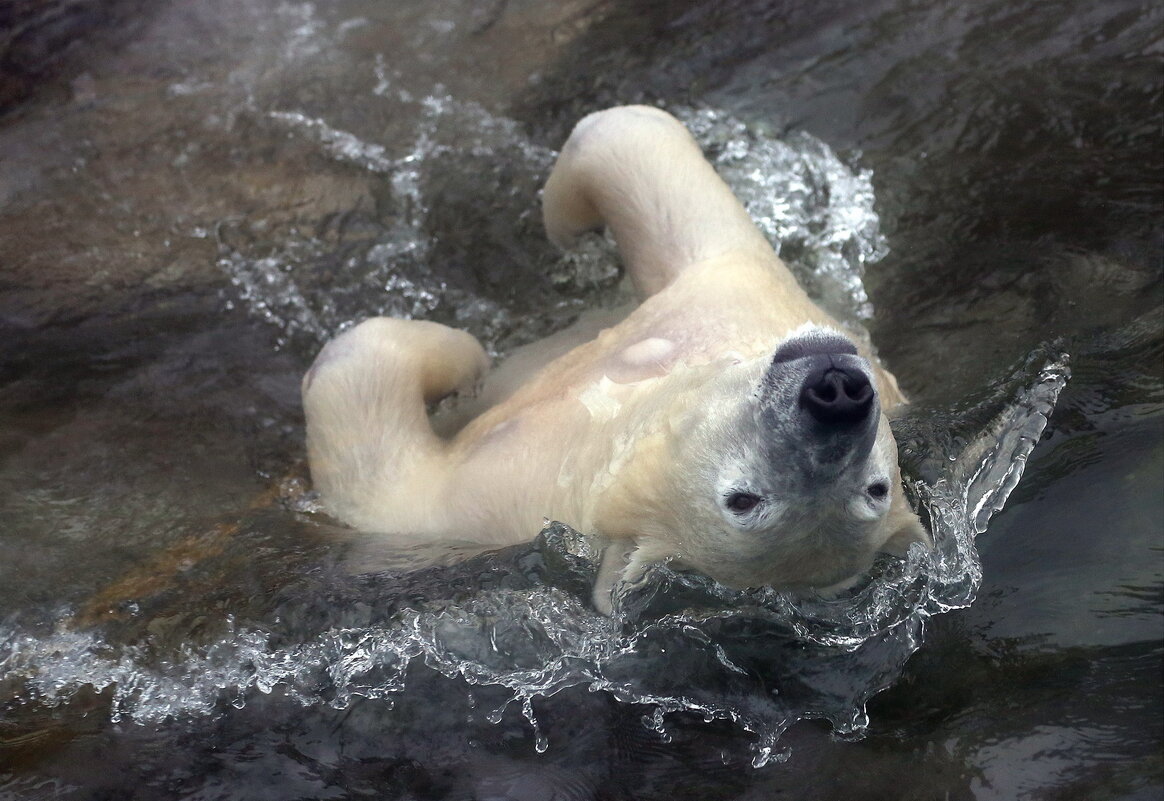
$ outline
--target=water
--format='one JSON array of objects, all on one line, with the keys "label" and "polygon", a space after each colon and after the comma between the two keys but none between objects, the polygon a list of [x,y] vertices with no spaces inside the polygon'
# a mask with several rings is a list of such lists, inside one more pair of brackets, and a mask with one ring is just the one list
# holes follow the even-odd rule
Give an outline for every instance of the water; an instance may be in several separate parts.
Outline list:
[{"label": "water", "polygon": [[[88,28],[67,64],[0,124],[2,279],[0,337],[0,797],[395,798],[1146,798],[1159,795],[1164,625],[1160,91],[1160,11],[1132,3],[910,3],[790,5],[693,2],[641,9],[517,3],[271,3],[254,0],[104,9],[129,29]],[[624,296],[610,244],[596,236],[578,254],[557,254],[539,232],[536,192],[570,123],[601,104],[658,101],[682,117],[806,286],[846,324],[867,329],[915,403],[896,425],[905,473],[939,548],[877,563],[871,580],[838,599],[733,591],[663,567],[613,622],[588,610],[591,569],[583,539],[556,525],[524,545],[485,554],[462,544],[379,554],[379,572],[353,576],[350,557],[364,546],[318,513],[305,483],[297,379],[323,340],[368,314],[418,315],[471,329],[497,356]]]}]

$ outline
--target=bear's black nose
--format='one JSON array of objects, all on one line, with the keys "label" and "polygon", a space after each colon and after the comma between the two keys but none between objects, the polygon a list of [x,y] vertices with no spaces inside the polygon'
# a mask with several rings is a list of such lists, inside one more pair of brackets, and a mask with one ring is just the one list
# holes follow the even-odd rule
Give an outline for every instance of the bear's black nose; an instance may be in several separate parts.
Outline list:
[{"label": "bear's black nose", "polygon": [[858,369],[831,365],[823,370],[813,371],[802,386],[799,403],[819,422],[828,425],[852,425],[865,420],[873,409],[874,390],[865,372]]}]

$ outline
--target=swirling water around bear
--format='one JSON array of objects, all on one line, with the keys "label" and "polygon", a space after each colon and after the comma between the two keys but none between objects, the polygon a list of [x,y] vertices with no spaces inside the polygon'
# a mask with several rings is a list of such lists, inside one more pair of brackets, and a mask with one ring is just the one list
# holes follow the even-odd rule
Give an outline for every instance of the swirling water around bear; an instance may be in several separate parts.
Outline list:
[{"label": "swirling water around bear", "polygon": [[[514,4],[374,7],[205,3],[149,16],[137,38],[7,125],[4,151],[13,154],[6,228],[66,265],[84,251],[83,278],[56,295],[25,275],[77,277],[28,263],[6,297],[6,443],[0,642],[0,791],[14,797],[179,797],[767,797],[821,797],[814,774],[831,775],[836,797],[1020,797],[1052,790],[1134,798],[1160,787],[1157,749],[1160,553],[1153,537],[1161,446],[1158,201],[1158,76],[1141,72],[1160,44],[1140,9],[888,3],[858,10],[688,3],[666,20],[560,6],[537,14]],[[349,537],[318,514],[302,486],[295,381],[320,341],[366,314],[422,316],[469,328],[497,355],[566,324],[584,307],[620,299],[616,261],[601,238],[564,258],[542,240],[534,197],[567,125],[599,104],[655,99],[682,116],[806,285],[847,323],[866,326],[917,403],[896,426],[907,476],[940,547],[878,564],[872,580],[840,599],[732,592],[664,568],[614,623],[588,610],[585,543],[557,526],[530,544],[483,555],[464,545],[382,554],[378,572],[352,576]],[[220,62],[182,49],[192,24],[226,35]],[[990,35],[1002,24],[1024,55],[996,59]],[[476,47],[492,50],[490,77],[462,68]],[[65,211],[67,237],[42,221],[45,207]],[[533,32],[552,45],[499,52]],[[249,31],[247,48],[228,47],[226,30]],[[28,142],[63,142],[64,161]],[[925,767],[902,789],[902,765]]]}]

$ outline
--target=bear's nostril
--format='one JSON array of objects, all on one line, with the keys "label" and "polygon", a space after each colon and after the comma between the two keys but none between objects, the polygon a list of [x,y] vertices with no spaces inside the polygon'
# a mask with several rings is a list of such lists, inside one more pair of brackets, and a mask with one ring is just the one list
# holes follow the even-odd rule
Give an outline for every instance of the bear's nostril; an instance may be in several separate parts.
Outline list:
[{"label": "bear's nostril", "polygon": [[819,422],[829,424],[853,424],[865,420],[873,407],[874,391],[870,381],[863,371],[833,366],[809,378],[802,387],[800,401],[802,406]]},{"label": "bear's nostril", "polygon": [[835,383],[830,382],[819,384],[811,389],[814,395],[814,399],[821,404],[832,404],[836,402],[838,397],[837,387]]}]

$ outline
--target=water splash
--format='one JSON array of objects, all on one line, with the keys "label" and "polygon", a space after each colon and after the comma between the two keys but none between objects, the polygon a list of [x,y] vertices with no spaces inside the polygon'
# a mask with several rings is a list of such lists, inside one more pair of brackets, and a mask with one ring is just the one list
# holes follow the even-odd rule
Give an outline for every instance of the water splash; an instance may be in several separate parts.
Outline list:
[{"label": "water splash", "polygon": [[[612,295],[621,271],[611,243],[598,236],[566,255],[550,248],[541,230],[537,196],[557,153],[528,139],[516,122],[447,95],[436,94],[417,100],[402,96],[382,100],[399,106],[394,117],[411,121],[402,146],[368,141],[294,109],[269,111],[260,122],[313,144],[327,161],[381,179],[390,190],[374,216],[355,209],[330,222],[273,231],[266,221],[232,222],[220,235],[220,268],[229,276],[243,305],[278,329],[282,346],[301,338],[309,349],[366,316],[427,317],[471,330],[495,356],[571,322],[582,306]],[[825,143],[803,133],[780,139],[767,136],[737,119],[710,109],[672,109],[687,125],[763,231],[813,295],[840,319],[855,324],[873,313],[862,280],[864,267],[887,252],[874,209],[870,171],[849,169]],[[491,212],[471,233],[480,241],[463,252],[443,253],[439,245],[462,237],[464,210],[487,197]],[[481,285],[480,276],[503,271],[493,287]],[[450,189],[447,175],[455,175],[456,189]],[[349,222],[359,235],[347,235]]]},{"label": "water splash", "polygon": [[318,143],[326,154],[337,162],[350,164],[374,173],[393,173],[399,171],[407,159],[391,159],[387,157],[385,147],[363,141],[350,132],[335,129],[323,121],[297,112],[271,111],[268,115],[270,119],[282,124],[290,131],[304,136]]},{"label": "water splash", "polygon": [[[237,289],[238,299],[257,316],[278,328],[282,347],[297,341],[312,350],[335,334],[367,316],[424,317],[468,329],[495,355],[570,322],[583,306],[583,298],[617,284],[620,274],[612,247],[598,241],[570,254],[557,253],[541,236],[530,236],[540,215],[536,195],[556,153],[529,140],[515,122],[489,113],[479,105],[436,93],[413,101],[410,96],[383,101],[400,106],[395,115],[412,126],[394,147],[366,140],[294,109],[270,111],[260,121],[315,145],[327,161],[346,168],[354,167],[381,182],[388,192],[376,190],[378,208],[372,213],[355,208],[327,220],[281,228],[260,220],[230,223],[220,234],[220,266]],[[451,251],[470,228],[479,239],[479,252]],[[481,216],[476,228],[465,211]],[[490,225],[486,217],[504,220],[504,226]]]},{"label": "water splash", "polygon": [[[243,707],[253,693],[279,692],[307,706],[322,705],[343,709],[359,698],[390,700],[408,692],[412,672],[421,667],[451,679],[449,693],[465,685],[500,688],[509,698],[486,716],[497,723],[511,704],[518,705],[540,752],[550,743],[535,706],[569,688],[583,687],[644,708],[643,726],[667,740],[669,715],[680,712],[731,722],[753,735],[753,765],[787,758],[779,736],[798,719],[827,719],[839,737],[860,738],[867,727],[866,701],[894,682],[907,658],[918,647],[925,618],[970,604],[982,576],[973,542],[990,510],[1001,509],[1069,374],[1064,356],[1040,354],[991,399],[996,411],[986,425],[953,422],[963,436],[961,450],[929,455],[942,468],[935,479],[913,482],[938,547],[932,552],[915,545],[905,559],[881,558],[867,583],[838,598],[805,597],[769,590],[732,591],[702,576],[656,567],[643,588],[625,600],[621,620],[598,616],[588,604],[595,557],[586,539],[565,526],[550,524],[536,542],[478,556],[455,566],[344,579],[344,599],[298,617],[325,620],[323,629],[228,623],[225,632],[207,644],[183,643],[175,654],[161,651],[150,641],[115,645],[97,632],[61,629],[39,638],[11,626],[0,627],[0,687],[20,687],[16,701],[53,706],[67,702],[84,687],[110,692],[111,718],[143,723],[222,712],[224,705]],[[297,609],[284,608],[274,617],[296,618]]]},{"label": "water splash", "polygon": [[686,124],[778,254],[788,263],[807,290],[837,316],[850,321],[871,319],[874,310],[863,285],[864,266],[881,260],[889,252],[875,208],[871,169],[854,169],[844,163],[827,144],[806,132],[796,132],[782,139],[768,136],[738,119],[714,109],[677,109],[677,116]]}]

